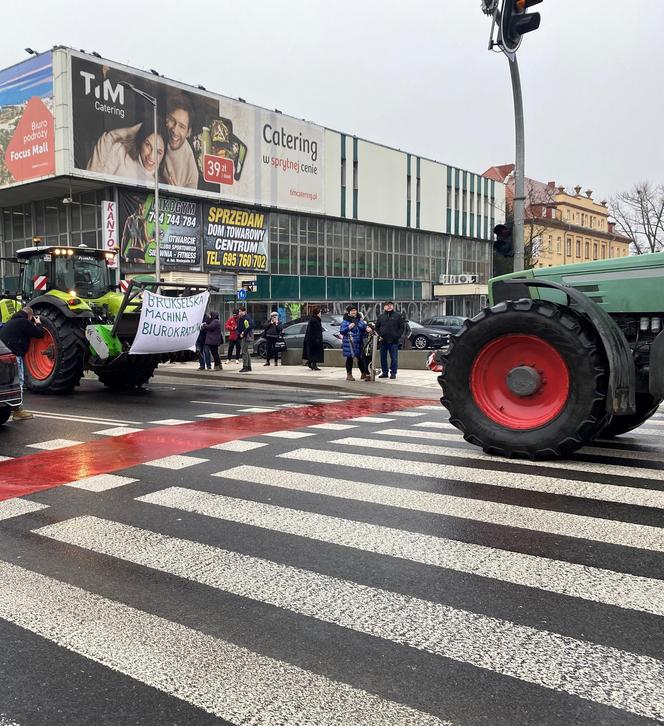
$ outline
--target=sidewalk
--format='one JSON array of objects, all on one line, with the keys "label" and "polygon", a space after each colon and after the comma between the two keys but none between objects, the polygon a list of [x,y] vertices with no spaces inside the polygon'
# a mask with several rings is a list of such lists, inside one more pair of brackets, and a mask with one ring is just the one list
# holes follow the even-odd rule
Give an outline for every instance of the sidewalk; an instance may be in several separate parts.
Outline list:
[{"label": "sidewalk", "polygon": [[241,364],[223,362],[223,371],[199,371],[197,362],[160,364],[154,376],[185,378],[192,382],[198,380],[240,383],[244,385],[274,385],[309,388],[367,395],[385,395],[426,398],[438,401],[443,393],[437,381],[437,375],[428,370],[407,370],[399,371],[396,380],[384,379],[377,379],[373,382],[364,382],[359,380],[359,371],[353,371],[357,380],[351,382],[345,380],[345,368],[326,367],[314,372],[304,365],[296,366],[264,366],[263,359],[258,358],[251,362],[253,367],[251,372],[240,374]]}]

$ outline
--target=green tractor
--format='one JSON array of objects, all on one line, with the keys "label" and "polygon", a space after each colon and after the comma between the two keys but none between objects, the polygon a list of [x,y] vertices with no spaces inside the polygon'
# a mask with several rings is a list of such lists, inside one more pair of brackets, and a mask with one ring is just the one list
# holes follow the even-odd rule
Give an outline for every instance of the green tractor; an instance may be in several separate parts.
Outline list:
[{"label": "green tractor", "polygon": [[489,283],[490,307],[484,309],[451,338],[450,349],[439,359],[439,382],[443,390],[442,404],[450,411],[450,422],[462,431],[465,439],[493,455],[538,459],[562,457],[598,438],[612,438],[638,427],[656,411],[664,395],[664,252],[525,271],[491,279]]},{"label": "green tractor", "polygon": [[[140,317],[140,289],[129,289],[124,293],[118,292],[111,267],[115,254],[82,245],[78,247],[64,246],[40,246],[18,250],[15,260],[21,265],[20,286],[20,300],[23,306],[29,305],[40,318],[46,332],[42,339],[33,339],[24,358],[26,387],[36,393],[63,393],[72,391],[79,383],[85,369],[92,370],[104,385],[114,388],[139,388],[151,378],[162,357],[158,355],[130,355],[128,351],[136,334]],[[22,306],[17,300],[6,298],[0,301],[0,315],[3,323]]]}]

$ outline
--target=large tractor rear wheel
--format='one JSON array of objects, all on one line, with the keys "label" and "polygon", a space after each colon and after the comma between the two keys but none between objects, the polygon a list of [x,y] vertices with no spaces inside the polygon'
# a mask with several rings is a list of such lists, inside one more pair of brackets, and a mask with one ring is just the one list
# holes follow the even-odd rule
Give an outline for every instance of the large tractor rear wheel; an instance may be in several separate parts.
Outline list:
[{"label": "large tractor rear wheel", "polygon": [[662,400],[654,398],[649,393],[636,393],[636,413],[629,415],[613,416],[609,423],[599,434],[599,438],[611,438],[628,432],[639,427],[656,412]]},{"label": "large tractor rear wheel", "polygon": [[64,393],[72,391],[78,385],[83,375],[87,345],[83,328],[80,320],[69,318],[55,307],[42,307],[35,310],[35,314],[39,316],[45,332],[43,338],[31,339],[30,346],[24,358],[26,388],[37,393]]},{"label": "large tractor rear wheel", "polygon": [[441,379],[444,394],[440,401],[449,409],[451,422],[464,433],[464,438],[490,454],[535,459],[551,458],[568,454],[594,438],[607,422],[606,406],[608,367],[604,352],[592,327],[569,308],[540,300],[524,299],[504,302],[484,311],[467,323],[468,329],[457,337],[451,337],[451,349],[444,358],[444,368]]},{"label": "large tractor rear wheel", "polygon": [[160,355],[127,355],[123,360],[110,364],[108,368],[100,369],[96,371],[100,381],[107,387],[115,389],[126,389],[139,388],[146,384],[153,375],[161,359]]}]

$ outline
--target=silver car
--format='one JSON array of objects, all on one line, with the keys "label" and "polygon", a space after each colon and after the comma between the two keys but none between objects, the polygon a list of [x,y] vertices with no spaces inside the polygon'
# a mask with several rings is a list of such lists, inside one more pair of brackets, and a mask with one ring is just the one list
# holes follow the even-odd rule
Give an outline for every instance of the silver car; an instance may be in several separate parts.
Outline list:
[{"label": "silver car", "polygon": [[[288,349],[302,349],[307,327],[309,322],[296,322],[285,325],[283,329],[283,335]],[[342,337],[339,333],[339,328],[324,322],[322,323],[323,335],[323,349],[341,349],[343,344]],[[266,339],[262,335],[254,340],[253,354],[266,359],[267,345]]]}]

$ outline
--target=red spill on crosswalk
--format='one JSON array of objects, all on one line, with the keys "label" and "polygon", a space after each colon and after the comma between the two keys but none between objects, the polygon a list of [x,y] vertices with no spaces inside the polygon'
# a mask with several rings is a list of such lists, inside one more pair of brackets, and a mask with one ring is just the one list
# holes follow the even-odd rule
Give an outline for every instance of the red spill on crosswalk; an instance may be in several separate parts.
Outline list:
[{"label": "red spill on crosswalk", "polygon": [[382,414],[432,403],[427,399],[385,397],[381,396],[291,409],[152,428],[146,430],[8,460],[0,463],[0,501],[37,492],[88,477],[118,471],[171,455],[184,454],[218,444],[282,430],[293,430],[320,423],[369,415]]}]

